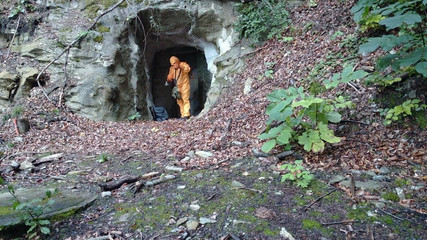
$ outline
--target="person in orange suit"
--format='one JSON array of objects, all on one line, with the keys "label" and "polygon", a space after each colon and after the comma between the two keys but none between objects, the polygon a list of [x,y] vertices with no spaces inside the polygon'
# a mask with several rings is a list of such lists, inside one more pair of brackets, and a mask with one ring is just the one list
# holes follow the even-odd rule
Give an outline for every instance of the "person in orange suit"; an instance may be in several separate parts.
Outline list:
[{"label": "person in orange suit", "polygon": [[179,100],[177,97],[177,103],[180,109],[181,118],[186,119],[190,118],[190,75],[191,68],[186,62],[182,62],[175,56],[171,56],[170,61],[171,66],[169,69],[169,73],[167,77],[167,83],[175,83],[178,88],[178,91],[181,97]]}]

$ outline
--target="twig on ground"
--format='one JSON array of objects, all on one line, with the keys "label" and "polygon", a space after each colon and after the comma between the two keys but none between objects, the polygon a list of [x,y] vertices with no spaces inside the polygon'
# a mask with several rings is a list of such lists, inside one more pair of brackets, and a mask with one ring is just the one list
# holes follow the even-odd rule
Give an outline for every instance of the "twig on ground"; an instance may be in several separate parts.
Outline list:
[{"label": "twig on ground", "polygon": [[19,17],[18,19],[16,28],[11,41],[9,45],[8,52],[7,50],[6,58],[8,58],[10,53],[11,48],[13,44],[13,42],[18,31],[18,30],[20,23],[21,18]]},{"label": "twig on ground", "polygon": [[335,188],[333,189],[327,193],[321,196],[305,207],[304,206],[303,211],[305,211],[317,202],[321,200],[323,198],[333,193],[335,191],[339,189]]},{"label": "twig on ground", "polygon": [[174,175],[166,175],[166,176],[158,178],[151,181],[147,181],[145,182],[141,181],[140,180],[138,185],[134,187],[133,194],[135,194],[138,192],[145,186],[149,187],[152,186],[162,183],[163,183],[170,180],[174,179],[177,177]]},{"label": "twig on ground", "polygon": [[352,87],[352,88],[356,90],[357,93],[358,91],[359,95],[361,93],[354,85],[349,82],[347,84]]},{"label": "twig on ground", "polygon": [[260,190],[250,188],[244,187],[238,187],[238,189],[242,189],[251,191],[259,193],[262,193],[262,191]]},{"label": "twig on ground", "polygon": [[369,124],[364,122],[352,120],[342,120],[338,123],[350,122],[351,123],[356,123],[365,125],[369,125]]},{"label": "twig on ground", "polygon": [[388,215],[394,218],[399,220],[404,221],[405,219],[398,217],[390,213],[379,208],[376,208],[383,213]]},{"label": "twig on ground", "polygon": [[359,222],[358,220],[345,220],[343,221],[333,222],[325,223],[321,223],[322,226],[335,225],[342,224],[346,224],[350,223]]}]

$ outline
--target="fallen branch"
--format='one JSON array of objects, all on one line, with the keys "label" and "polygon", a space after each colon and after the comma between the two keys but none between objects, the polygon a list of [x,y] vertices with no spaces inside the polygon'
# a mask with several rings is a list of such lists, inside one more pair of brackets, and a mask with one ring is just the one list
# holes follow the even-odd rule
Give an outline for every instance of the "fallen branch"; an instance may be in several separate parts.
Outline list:
[{"label": "fallen branch", "polygon": [[352,123],[356,123],[365,125],[369,125],[369,124],[364,122],[352,120],[342,120],[338,123],[343,123],[347,122]]},{"label": "fallen branch", "polygon": [[303,211],[305,211],[317,202],[324,198],[325,197],[329,195],[335,191],[339,189],[335,188],[334,189],[323,195],[318,198],[311,203],[307,206],[303,208]]},{"label": "fallen branch", "polygon": [[341,224],[346,224],[350,223],[359,222],[358,220],[343,220],[345,221],[333,222],[325,223],[321,223],[322,226],[334,225]]},{"label": "fallen branch", "polygon": [[6,60],[9,57],[10,51],[13,44],[13,42],[18,31],[18,30],[20,23],[21,18],[19,16],[16,28],[11,41],[9,45],[8,52],[7,50]]},{"label": "fallen branch", "polygon": [[141,190],[144,186],[150,187],[158,184],[163,183],[170,180],[174,179],[177,177],[174,175],[167,175],[151,181],[142,182],[144,181],[139,181],[135,187],[134,186],[133,194],[135,194]]},{"label": "fallen branch", "polygon": [[405,219],[398,217],[394,215],[379,208],[376,208],[383,213],[388,215],[394,218],[399,220],[404,221]]},{"label": "fallen branch", "polygon": [[138,176],[132,176],[124,178],[114,182],[108,184],[106,183],[99,183],[98,185],[101,187],[102,191],[111,191],[121,187],[123,184],[128,183],[126,184],[134,183],[140,180],[147,179],[157,175],[161,173],[158,172],[152,172],[150,173]]},{"label": "fallen branch", "polygon": [[244,187],[238,187],[238,189],[242,189],[251,191],[259,193],[262,193],[262,191],[260,190],[250,188]]},{"label": "fallen branch", "polygon": [[81,34],[64,49],[57,57],[50,62],[41,70],[36,79],[36,81],[41,89],[46,98],[52,103],[54,102],[49,98],[49,97],[44,89],[41,85],[40,80],[40,76],[54,63],[65,53],[69,51],[75,44],[79,42],[86,37],[88,31],[92,30],[94,28],[101,17],[110,12],[116,8],[126,0],[120,0],[120,1],[99,15],[94,21],[92,25],[88,28],[87,29],[85,34]]}]

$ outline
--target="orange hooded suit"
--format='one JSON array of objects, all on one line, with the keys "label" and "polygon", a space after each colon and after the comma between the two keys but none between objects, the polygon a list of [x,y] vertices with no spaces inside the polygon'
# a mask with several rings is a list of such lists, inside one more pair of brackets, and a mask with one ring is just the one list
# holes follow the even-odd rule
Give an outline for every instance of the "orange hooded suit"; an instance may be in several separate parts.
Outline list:
[{"label": "orange hooded suit", "polygon": [[172,82],[176,78],[176,84],[178,88],[178,92],[181,94],[181,99],[177,99],[178,106],[179,104],[181,117],[184,118],[190,117],[190,80],[189,76],[191,69],[189,65],[185,62],[181,62],[177,57],[173,56],[170,59],[170,63],[171,65],[167,79],[168,82]]}]

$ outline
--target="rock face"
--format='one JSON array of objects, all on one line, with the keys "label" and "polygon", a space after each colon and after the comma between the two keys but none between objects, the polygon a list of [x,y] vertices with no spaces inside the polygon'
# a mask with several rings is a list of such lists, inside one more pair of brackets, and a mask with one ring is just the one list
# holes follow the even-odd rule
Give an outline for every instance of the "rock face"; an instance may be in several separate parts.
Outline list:
[{"label": "rock face", "polygon": [[[88,193],[80,192],[75,192],[68,190],[63,190],[56,194],[53,194],[51,198],[54,202],[46,207],[44,212],[41,216],[42,219],[46,219],[63,214],[77,211],[93,203],[97,198]],[[15,202],[15,200],[10,193],[6,192],[4,193],[0,193],[0,209],[4,209],[0,214],[0,228],[11,226],[22,223],[21,215],[16,213],[12,207]],[[19,189],[14,192],[21,202],[29,202],[34,199],[43,199],[45,196],[46,188],[36,188],[34,189]]]},{"label": "rock face", "polygon": [[[79,115],[96,120],[125,120],[138,112],[145,119],[151,118],[149,107],[154,105],[165,107],[171,117],[176,117],[178,109],[169,89],[164,84],[169,66],[169,57],[174,55],[189,63],[192,69],[191,113],[196,115],[213,104],[221,92],[222,86],[229,81],[228,74],[242,66],[242,55],[251,49],[236,44],[237,38],[233,31],[234,11],[233,2],[214,0],[188,1],[173,0],[146,0],[131,5],[121,6],[103,16],[94,30],[89,32],[77,46],[72,48],[69,54],[67,68],[67,79],[64,74],[64,56],[47,69],[50,76],[49,85],[52,89],[63,86],[66,81],[73,81],[66,93],[65,100],[68,107]],[[35,36],[25,37],[26,41],[16,41],[12,49],[23,57],[37,61],[42,67],[55,58],[70,43],[89,26],[94,18],[111,6],[104,1],[85,1],[47,1],[49,11],[43,19],[43,26],[35,29]],[[34,86],[34,80],[39,72],[23,69],[18,77],[6,73],[0,74],[0,108],[4,108],[11,97],[10,88],[17,90],[16,98],[28,96],[30,87]]]}]

